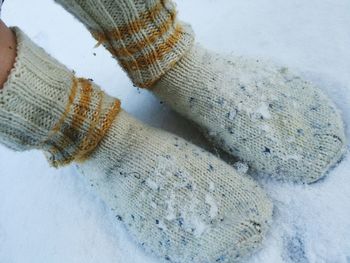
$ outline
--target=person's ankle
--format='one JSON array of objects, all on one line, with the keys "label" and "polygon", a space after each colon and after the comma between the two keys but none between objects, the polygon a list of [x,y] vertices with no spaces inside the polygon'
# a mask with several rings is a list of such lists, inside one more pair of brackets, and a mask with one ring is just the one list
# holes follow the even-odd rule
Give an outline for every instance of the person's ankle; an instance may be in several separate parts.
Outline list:
[{"label": "person's ankle", "polygon": [[2,89],[4,84],[6,81],[15,61],[16,55],[16,39],[13,32],[6,26],[2,20],[0,20],[0,89]]}]

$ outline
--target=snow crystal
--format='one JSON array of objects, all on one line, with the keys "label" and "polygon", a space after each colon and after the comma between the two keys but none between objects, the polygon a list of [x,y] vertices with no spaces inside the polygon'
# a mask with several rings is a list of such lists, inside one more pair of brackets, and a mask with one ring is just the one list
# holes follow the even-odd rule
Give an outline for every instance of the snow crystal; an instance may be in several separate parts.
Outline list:
[{"label": "snow crystal", "polygon": [[271,133],[271,128],[268,124],[264,123],[263,124],[262,123],[260,127],[261,129],[262,130],[268,133]]},{"label": "snow crystal", "polygon": [[175,197],[174,193],[171,193],[169,197],[166,201],[166,204],[167,214],[165,218],[170,221],[175,219],[176,217],[175,209],[174,207]]},{"label": "snow crystal", "polygon": [[234,163],[233,167],[235,168],[238,173],[242,174],[246,174],[248,172],[249,168],[250,167],[246,164],[242,162],[238,162]]},{"label": "snow crystal", "polygon": [[149,178],[147,178],[146,181],[146,185],[152,189],[153,190],[157,190],[159,189],[159,185],[154,181]]},{"label": "snow crystal", "polygon": [[256,111],[256,113],[263,117],[265,119],[269,119],[271,118],[271,114],[270,114],[268,106],[265,104],[261,104],[259,108]]},{"label": "snow crystal", "polygon": [[232,121],[234,120],[237,114],[237,111],[235,110],[233,110],[229,112],[228,115],[228,119]]},{"label": "snow crystal", "polygon": [[287,161],[289,160],[293,160],[300,161],[302,158],[302,156],[298,155],[293,154],[295,155],[290,155],[282,157],[283,159],[283,160]]},{"label": "snow crystal", "polygon": [[157,225],[158,227],[159,228],[165,231],[168,229],[165,223],[161,220],[159,220]]},{"label": "snow crystal", "polygon": [[214,182],[210,182],[209,185],[209,191],[212,192],[215,190],[215,183]]},{"label": "snow crystal", "polygon": [[194,230],[194,234],[196,237],[200,237],[201,235],[207,231],[208,227],[209,226],[202,221],[198,220],[194,220],[193,222],[195,227]]},{"label": "snow crystal", "polygon": [[209,228],[209,226],[199,218],[195,216],[192,216],[191,218],[184,221],[184,227],[186,231],[194,234],[194,236],[198,238],[202,236]]},{"label": "snow crystal", "polygon": [[207,194],[206,193],[205,199],[206,205],[207,203],[210,207],[209,216],[210,214],[211,219],[214,219],[218,214],[218,206],[215,199],[211,195]]}]

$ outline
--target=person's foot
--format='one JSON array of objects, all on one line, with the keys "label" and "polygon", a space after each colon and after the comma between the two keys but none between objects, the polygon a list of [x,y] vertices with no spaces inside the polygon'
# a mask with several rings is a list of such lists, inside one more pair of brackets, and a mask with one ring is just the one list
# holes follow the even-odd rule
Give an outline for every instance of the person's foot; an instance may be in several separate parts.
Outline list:
[{"label": "person's foot", "polygon": [[113,211],[117,219],[124,222],[129,232],[142,247],[163,259],[173,262],[201,263],[206,262],[238,262],[260,248],[265,235],[268,229],[272,214],[272,205],[261,188],[246,176],[239,174],[231,167],[211,154],[171,134],[146,126],[122,111],[99,147],[87,161],[79,166],[92,186]]},{"label": "person's foot", "polygon": [[269,226],[272,215],[272,205],[265,193],[257,184],[246,176],[238,173],[230,166],[209,153],[176,136],[141,123],[122,110],[118,99],[108,96],[94,83],[85,79],[77,79],[72,72],[37,46],[20,29],[13,29],[17,38],[17,55],[15,64],[0,94],[0,142],[10,148],[20,151],[34,149],[40,149],[46,153],[51,164],[57,167],[76,162],[91,185],[114,213],[117,220],[122,221],[137,243],[160,258],[174,262],[235,262],[252,253],[260,246]]},{"label": "person's foot", "polygon": [[106,0],[97,2],[90,0],[56,0],[79,19],[99,42],[103,43],[110,52],[116,57],[135,85],[150,89],[173,108],[200,126],[216,144],[230,154],[247,162],[258,172],[269,174],[274,177],[292,181],[313,182],[324,176],[328,169],[338,161],[344,152],[345,140],[344,129],[340,115],[330,100],[312,85],[289,73],[287,69],[277,67],[259,60],[251,60],[239,57],[225,58],[208,51],[197,45],[193,45],[194,37],[190,29],[176,19],[176,11],[173,2],[169,0]]},{"label": "person's foot", "polygon": [[171,107],[196,123],[204,130],[206,135],[218,145],[229,153],[249,163],[256,171],[269,174],[280,179],[306,182],[311,183],[324,176],[329,169],[339,161],[345,151],[346,140],[344,132],[343,122],[340,114],[332,102],[316,87],[292,73],[286,68],[278,67],[268,62],[240,57],[224,57],[207,50],[196,44],[170,71],[157,82],[153,90],[160,98],[168,103]]}]

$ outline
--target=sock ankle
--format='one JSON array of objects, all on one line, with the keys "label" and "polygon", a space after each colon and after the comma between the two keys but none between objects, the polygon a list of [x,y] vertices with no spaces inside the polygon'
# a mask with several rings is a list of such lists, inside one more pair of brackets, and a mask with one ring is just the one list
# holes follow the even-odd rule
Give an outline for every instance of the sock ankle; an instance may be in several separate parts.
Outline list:
[{"label": "sock ankle", "polygon": [[118,61],[121,66],[127,73],[136,86],[144,88],[149,88],[180,60],[193,44],[194,38],[191,28],[187,25],[177,20],[177,16],[174,4],[168,0],[150,0],[152,1],[138,0],[100,1],[96,5],[96,1],[88,0],[55,0],[82,22],[96,39],[105,46]]}]

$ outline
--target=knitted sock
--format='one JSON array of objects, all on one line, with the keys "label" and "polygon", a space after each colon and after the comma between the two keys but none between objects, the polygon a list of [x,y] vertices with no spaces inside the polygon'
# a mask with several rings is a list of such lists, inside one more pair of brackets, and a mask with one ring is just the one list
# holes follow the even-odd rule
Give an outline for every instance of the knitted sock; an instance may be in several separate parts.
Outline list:
[{"label": "knitted sock", "polygon": [[260,245],[267,230],[272,211],[272,205],[261,188],[246,176],[239,174],[231,167],[207,152],[174,135],[144,125],[120,109],[120,101],[107,95],[91,82],[84,79],[76,79],[72,72],[51,57],[33,43],[18,29],[13,29],[17,36],[17,56],[15,66],[0,93],[0,141],[12,149],[18,150],[41,149],[48,155],[49,162],[55,166],[66,165],[74,161],[91,185],[114,212],[117,220],[123,221],[127,229],[139,244],[163,259],[173,262],[234,262],[252,252]]},{"label": "knitted sock", "polygon": [[120,64],[137,86],[148,88],[156,81],[182,57],[186,50],[192,46],[193,38],[191,30],[189,27],[176,21],[175,8],[171,3],[165,0],[138,0],[132,1],[128,0],[108,1],[58,0],[58,2],[79,18],[81,22],[87,26],[89,30],[99,43],[103,43],[108,50],[117,58]]},{"label": "knitted sock", "polygon": [[278,179],[310,183],[314,182],[325,176],[329,169],[339,162],[346,150],[346,140],[343,123],[340,113],[330,99],[326,96],[316,87],[291,72],[286,68],[279,67],[269,62],[241,57],[225,57],[206,50],[199,45],[195,45],[188,54],[155,85],[153,91],[173,108],[199,125],[210,140],[230,154],[244,160],[257,172],[267,174]]},{"label": "knitted sock", "polygon": [[[345,138],[343,124],[339,113],[333,104],[320,90],[284,69],[262,61],[235,57],[227,58],[208,51],[198,45],[192,45],[191,33],[183,33],[178,41],[179,45],[166,45],[163,35],[174,35],[174,28],[183,28],[176,19],[173,5],[170,0],[106,0],[102,1],[80,0],[56,0],[85,24],[95,37],[104,43],[109,50],[117,57],[136,85],[143,87],[151,87],[139,82],[130,67],[123,64],[123,60],[137,61],[145,56],[177,57],[164,65],[148,60],[145,67],[148,74],[153,92],[177,111],[199,125],[210,139],[230,154],[248,162],[257,172],[269,174],[277,178],[311,183],[322,177],[341,157],[345,150]],[[151,64],[159,67],[154,73]],[[158,48],[164,44],[166,48]]]}]

